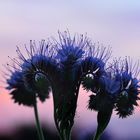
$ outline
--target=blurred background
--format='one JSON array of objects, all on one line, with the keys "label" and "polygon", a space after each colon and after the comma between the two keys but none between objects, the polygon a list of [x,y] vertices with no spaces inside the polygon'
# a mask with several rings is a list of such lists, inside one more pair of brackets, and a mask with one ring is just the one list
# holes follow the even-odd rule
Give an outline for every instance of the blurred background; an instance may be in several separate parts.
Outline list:
[{"label": "blurred background", "polygon": [[[52,36],[56,38],[58,30],[63,31],[69,29],[71,34],[77,33],[86,34],[95,42],[99,42],[107,47],[112,47],[113,55],[115,57],[121,57],[130,56],[135,61],[140,58],[140,1],[136,0],[70,0],[0,0],[0,70],[5,72],[5,68],[1,65],[8,63],[9,61],[7,56],[16,57],[16,46],[18,45],[24,53],[24,43],[28,46],[30,40],[34,40],[38,43],[42,39],[47,39]],[[32,108],[15,105],[8,92],[4,89],[5,85],[3,77],[1,73],[0,79],[1,83],[0,88],[0,140],[9,140],[36,139],[36,132],[34,120],[34,114]],[[101,140],[140,140],[140,108],[137,108],[134,115],[124,119],[119,119],[115,111],[110,122]],[[88,111],[87,109],[88,95],[91,94],[84,91],[81,86],[80,93],[73,131],[73,140],[89,140],[97,127],[96,117],[97,113]],[[39,109],[40,117],[44,130],[48,139],[58,139],[58,135],[54,124],[53,115],[52,95],[49,100],[42,104],[39,101]]]}]

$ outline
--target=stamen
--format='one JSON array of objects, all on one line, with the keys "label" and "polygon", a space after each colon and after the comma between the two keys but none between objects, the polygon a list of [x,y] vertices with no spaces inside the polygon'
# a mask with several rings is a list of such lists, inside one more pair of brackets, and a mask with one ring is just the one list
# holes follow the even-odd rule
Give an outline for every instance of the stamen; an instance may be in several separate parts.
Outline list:
[{"label": "stamen", "polygon": [[16,51],[18,55],[18,56],[23,62],[26,61],[27,62],[26,58],[24,57],[20,50],[18,46],[17,45],[17,50]]},{"label": "stamen", "polygon": [[7,65],[7,66],[12,68],[16,71],[21,71],[21,69],[19,69],[13,64],[14,65],[8,64]]},{"label": "stamen", "polygon": [[99,70],[101,68],[97,68],[94,72],[93,70],[93,74],[96,74]]},{"label": "stamen", "polygon": [[25,44],[25,48],[28,56],[30,59],[32,57],[30,52],[27,48]]},{"label": "stamen", "polygon": [[34,47],[32,43],[32,40],[30,40],[30,48],[31,58],[33,55],[33,49]]},{"label": "stamen", "polygon": [[125,89],[127,90],[127,88],[128,90],[132,82],[132,80],[130,80],[127,85]]},{"label": "stamen", "polygon": [[15,58],[11,58],[9,55],[8,58],[14,62],[16,64],[21,67],[21,65]]}]

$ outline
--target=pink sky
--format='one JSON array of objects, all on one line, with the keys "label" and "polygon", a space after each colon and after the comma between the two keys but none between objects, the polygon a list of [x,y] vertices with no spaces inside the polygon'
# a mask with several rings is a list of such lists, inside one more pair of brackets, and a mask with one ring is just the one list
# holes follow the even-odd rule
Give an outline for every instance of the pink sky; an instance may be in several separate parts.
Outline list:
[{"label": "pink sky", "polygon": [[[136,0],[123,0],[125,1],[117,0],[108,0],[104,1],[98,0],[86,0],[88,1],[80,0],[73,0],[69,1],[65,0],[60,0],[59,3],[55,0],[39,0],[41,1],[33,0],[28,1],[26,0],[11,0],[1,0],[0,3],[0,60],[1,64],[0,69],[3,70],[2,64],[5,64],[8,60],[8,54],[12,57],[16,57],[15,49],[16,51],[16,45],[19,45],[22,49],[25,43],[28,45],[31,39],[38,41],[42,39],[46,39],[51,36],[56,36],[58,30],[63,31],[68,28],[71,33],[87,33],[89,37],[94,41],[92,42],[98,42],[102,43],[106,46],[112,46],[113,56],[118,57],[131,56],[135,60],[140,59],[140,1]],[[20,122],[21,119],[29,123],[33,116],[33,110],[25,107],[19,107],[18,105],[14,104],[9,95],[3,90],[1,90],[0,99],[0,122],[3,129],[8,127],[14,124],[15,120]],[[109,126],[113,133],[117,135],[121,134],[128,135],[133,131],[133,135],[139,135],[140,125],[140,116],[139,109],[137,109],[136,113],[131,117],[123,121],[114,115],[111,122]],[[95,117],[97,113],[91,113],[85,109],[86,107],[86,103],[88,99],[86,94],[81,94],[79,99],[78,106],[78,111],[76,117],[76,125],[78,122],[85,127],[88,128],[92,127],[92,122],[94,127],[96,123]],[[54,125],[52,117],[53,117],[52,99],[43,105],[40,104],[41,119],[46,120],[50,125]]]}]

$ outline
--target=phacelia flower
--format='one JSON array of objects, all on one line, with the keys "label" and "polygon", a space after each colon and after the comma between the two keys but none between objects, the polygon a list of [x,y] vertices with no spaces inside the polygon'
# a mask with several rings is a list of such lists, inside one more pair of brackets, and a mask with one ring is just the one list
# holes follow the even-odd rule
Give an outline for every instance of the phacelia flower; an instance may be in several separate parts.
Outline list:
[{"label": "phacelia flower", "polygon": [[86,57],[85,58],[81,63],[81,71],[83,75],[83,77],[84,77],[89,74],[93,75],[93,78],[97,79],[98,78],[105,74],[105,65],[108,59],[110,58],[111,54],[110,48],[108,49],[105,47],[100,47],[100,46],[96,48],[96,45],[93,45],[91,42],[89,46],[90,46],[86,51],[89,53],[86,53]]},{"label": "phacelia flower", "polygon": [[[48,98],[50,90],[52,90],[54,105],[54,118],[56,126],[62,140],[69,140],[70,138],[71,129],[74,123],[74,119],[77,106],[77,101],[81,82],[85,89],[90,90],[96,94],[95,96],[93,95],[90,97],[89,106],[90,109],[94,109],[99,111],[108,106],[113,103],[108,101],[115,95],[118,89],[118,83],[115,82],[110,78],[105,77],[106,74],[105,69],[105,65],[111,54],[110,49],[106,49],[105,47],[101,47],[91,43],[90,39],[82,35],[78,36],[76,35],[72,38],[69,32],[59,33],[59,40],[52,43],[46,45],[44,41],[41,42],[38,50],[36,46],[33,42],[30,42],[30,49],[25,48],[27,53],[28,57],[27,59],[21,52],[19,48],[17,48],[18,58],[20,59],[12,59],[18,66],[18,68],[14,70],[11,74],[10,80],[6,80],[9,86],[12,91],[13,97],[16,102],[28,105],[25,100],[21,100],[20,97],[23,97],[22,93],[22,91],[31,94],[26,94],[34,97],[35,101],[31,101],[30,98],[26,99],[30,102],[30,107],[36,100],[37,96],[41,101],[45,101],[46,98]],[[16,83],[16,86],[11,84]],[[8,82],[13,80],[14,82]],[[14,91],[18,91],[15,93],[13,93]],[[17,93],[21,93],[17,95]]]},{"label": "phacelia flower", "polygon": [[62,64],[67,62],[68,63],[75,63],[79,61],[80,61],[80,60],[83,56],[85,52],[84,48],[88,47],[89,40],[86,36],[80,35],[76,35],[72,38],[69,33],[70,32],[64,32],[63,34],[59,32],[59,42],[56,42],[55,45],[56,49],[57,47],[57,52],[56,59],[58,59],[61,64],[62,62]]},{"label": "phacelia flower", "polygon": [[[115,108],[115,111],[116,109],[118,115],[123,118],[133,114],[134,108],[134,106],[138,106],[137,101],[139,99],[138,94],[140,93],[139,88],[139,80],[137,79],[138,73],[139,72],[138,65],[133,66],[131,62],[126,57],[126,59],[122,61],[118,61],[116,60],[113,65],[108,69],[110,70],[106,70],[106,73],[99,78],[90,80],[90,82],[91,82],[89,86],[87,82],[87,86],[85,82],[83,82],[84,87],[86,87],[88,87],[94,94],[90,96],[89,104],[89,108],[92,109],[99,111],[100,110],[107,110],[112,104],[112,109]],[[96,80],[96,85],[95,83]]]},{"label": "phacelia flower", "polygon": [[88,108],[92,110],[93,109],[97,111],[107,111],[109,109],[113,109],[114,107],[114,106],[116,99],[117,96],[120,88],[120,82],[117,80],[113,78],[108,75],[103,75],[105,76],[100,77],[100,79],[98,79],[98,91],[95,93],[91,95],[90,96],[89,104]]},{"label": "phacelia flower", "polygon": [[82,61],[81,66],[82,76],[83,74],[82,82],[83,88],[87,90],[88,91],[92,91],[93,94],[90,97],[89,104],[88,108],[92,110],[92,109],[96,110],[100,110],[102,105],[103,107],[104,106],[103,104],[106,102],[105,99],[108,98],[108,93],[109,88],[106,88],[106,86],[108,82],[111,78],[109,80],[106,76],[105,65],[111,54],[111,53],[110,49],[106,49],[105,47],[98,48],[97,49],[95,45],[91,45],[88,51],[89,51],[87,57]]},{"label": "phacelia flower", "polygon": [[53,82],[53,87],[52,89],[54,101],[54,115],[56,126],[60,134],[62,140],[69,139],[70,133],[71,133],[71,129],[74,123],[75,111],[76,111],[78,95],[79,91],[80,83],[80,76],[81,76],[79,72],[81,62],[84,57],[84,53],[85,53],[84,49],[88,47],[88,42],[89,42],[86,36],[80,35],[82,36],[75,36],[73,39],[68,32],[64,32],[64,34],[63,34],[59,32],[59,41],[56,41],[53,46],[57,49],[57,53],[55,58],[58,63],[59,70],[58,73],[58,78],[54,81]]},{"label": "phacelia flower", "polygon": [[[53,69],[55,68],[51,68],[56,64],[54,62],[53,64],[51,57],[52,57],[51,54],[47,53],[49,52],[48,44],[47,46],[44,41],[41,42],[39,48],[36,48],[35,43],[34,44],[31,40],[30,45],[30,50],[25,47],[28,57],[26,59],[17,46],[17,50],[18,58],[16,59],[12,59],[13,63],[12,68],[14,70],[10,70],[11,74],[11,76],[7,81],[8,87],[6,88],[12,90],[11,93],[13,95],[12,98],[17,102],[24,105],[31,106],[35,103],[37,97],[43,102],[47,98],[51,89],[51,85],[49,80],[48,72],[49,72],[53,73]],[[47,69],[49,66],[49,70]]]},{"label": "phacelia flower", "polygon": [[139,100],[139,98],[138,96],[140,92],[139,87],[139,81],[137,77],[139,73],[138,63],[134,65],[132,65],[132,63],[130,59],[126,58],[127,59],[123,60],[121,64],[117,62],[116,62],[114,67],[115,73],[115,77],[116,75],[117,80],[119,80],[121,84],[120,85],[120,90],[119,94],[117,98],[116,105],[116,109],[118,116],[124,118],[128,116],[133,114],[134,110],[134,106],[138,106],[137,100]]},{"label": "phacelia flower", "polygon": [[[93,76],[89,78],[91,79],[87,84],[87,82],[85,81],[83,82],[84,86],[85,87],[89,89],[92,93],[90,96],[89,102],[88,105],[88,109],[97,111],[97,122],[98,124],[96,132],[94,139],[99,139],[99,138],[107,126],[110,121],[114,107],[115,107],[116,98],[119,92],[120,88],[120,82],[109,72],[105,71],[100,77],[98,76],[96,76],[96,80]],[[90,78],[94,78],[92,79]]]}]

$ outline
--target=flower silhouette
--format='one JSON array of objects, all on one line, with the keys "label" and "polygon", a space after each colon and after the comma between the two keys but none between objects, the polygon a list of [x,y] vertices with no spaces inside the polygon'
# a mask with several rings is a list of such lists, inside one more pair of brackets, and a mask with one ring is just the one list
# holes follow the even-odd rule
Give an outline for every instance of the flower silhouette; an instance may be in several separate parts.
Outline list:
[{"label": "flower silhouette", "polygon": [[88,91],[92,91],[92,94],[90,96],[88,107],[90,110],[94,110],[98,112],[97,119],[98,125],[96,134],[93,140],[98,140],[108,124],[110,120],[112,113],[113,109],[115,109],[120,117],[124,118],[132,114],[134,109],[134,105],[137,106],[137,103],[139,91],[139,80],[137,79],[138,71],[138,66],[133,67],[131,63],[130,64],[126,58],[121,64],[120,61],[116,61],[107,68],[106,64],[111,55],[111,51],[110,48],[103,47],[98,44],[93,44],[89,38],[85,35],[76,35],[72,38],[69,32],[67,31],[63,33],[58,32],[59,40],[55,40],[45,43],[45,40],[41,41],[39,47],[36,47],[36,44],[31,40],[29,49],[25,47],[27,54],[27,58],[22,54],[19,48],[17,48],[18,59],[12,59],[13,63],[12,67],[14,70],[9,69],[11,76],[7,80],[7,89],[9,89],[13,99],[19,104],[21,104],[34,107],[37,123],[39,135],[40,140],[44,139],[39,123],[37,112],[37,97],[43,102],[49,97],[49,93],[52,92],[53,96],[54,112],[54,116],[55,124],[60,136],[60,140],[70,140],[71,134],[71,130],[74,123],[74,119],[77,106],[77,102],[79,91],[80,85]]},{"label": "flower silhouette", "polygon": [[[7,85],[8,83],[7,89],[9,89],[12,96],[12,98],[15,102],[16,103],[28,106],[34,108],[34,110],[36,121],[38,132],[39,138],[40,140],[44,140],[43,132],[42,131],[39,120],[37,106],[37,98],[39,98],[41,102],[43,102],[49,97],[49,93],[51,90],[51,88],[48,74],[47,67],[50,67],[51,74],[54,71],[51,71],[52,64],[51,59],[51,54],[47,53],[49,52],[48,45],[46,45],[44,41],[41,41],[40,46],[39,48],[36,48],[36,44],[31,41],[30,42],[30,50],[25,47],[28,57],[29,58],[25,58],[18,47],[16,51],[18,55],[18,58],[16,59],[12,59],[13,64],[9,64],[7,65],[12,67],[9,70],[9,71],[11,75],[7,80]],[[46,54],[49,54],[49,55],[46,56]]]},{"label": "flower silhouette", "polygon": [[73,126],[75,113],[77,105],[77,101],[80,85],[85,76],[89,74],[89,73],[94,75],[95,77],[101,73],[104,73],[103,68],[107,59],[107,58],[110,54],[110,51],[105,51],[105,48],[99,49],[99,47],[96,51],[95,47],[87,37],[82,35],[78,36],[74,36],[74,38],[71,38],[70,34],[67,32],[63,33],[65,34],[59,33],[59,38],[60,42],[55,44],[55,45],[57,49],[58,53],[56,56],[57,60],[58,59],[60,71],[59,76],[59,82],[55,81],[54,80],[53,84],[55,88],[52,88],[53,92],[54,104],[54,116],[57,128],[61,136],[61,138],[65,140],[69,138],[72,126]]},{"label": "flower silhouette", "polygon": [[[27,53],[29,57],[27,60],[21,52],[19,48],[17,48],[18,59],[13,59],[11,60],[15,63],[12,65],[11,64],[12,69],[10,70],[11,76],[7,79],[7,83],[8,85],[7,89],[12,90],[11,93],[13,95],[12,98],[17,102],[20,104],[26,105],[29,106],[33,106],[36,101],[37,96],[42,102],[46,100],[45,99],[49,97],[50,96],[48,96],[51,89],[50,84],[50,83],[47,76],[43,70],[45,69],[46,71],[46,66],[50,65],[47,63],[51,63],[51,60],[47,57],[45,55],[48,46],[46,45],[45,47],[44,41],[41,42],[40,47],[38,50],[35,47],[35,43],[34,46],[32,40],[30,43],[30,51],[26,48]],[[16,67],[15,65],[17,64],[18,66]]]},{"label": "flower silhouette", "polygon": [[84,48],[88,48],[88,40],[86,37],[82,36],[76,38],[76,36],[72,39],[69,33],[68,32],[64,32],[64,34],[63,34],[59,32],[59,42],[54,42],[54,45],[57,50],[57,54],[56,57],[58,64],[59,68],[57,76],[55,81],[52,81],[52,88],[54,103],[54,117],[56,125],[57,128],[60,134],[61,139],[64,140],[69,140],[70,138],[71,129],[74,123],[74,119],[77,103],[78,94],[80,85],[80,67],[81,61],[84,57]]},{"label": "flower silhouette", "polygon": [[116,109],[118,116],[124,118],[128,116],[133,114],[134,108],[134,106],[138,106],[137,100],[139,100],[139,98],[138,96],[140,92],[139,90],[140,84],[139,86],[139,81],[137,77],[139,73],[139,67],[138,63],[134,65],[132,63],[130,59],[126,58],[126,59],[121,62],[123,63],[116,63],[115,68],[115,74],[116,78],[120,81],[120,91],[118,97],[117,96]]},{"label": "flower silhouette", "polygon": [[93,109],[97,111],[106,111],[114,108],[114,105],[116,101],[116,98],[120,89],[120,83],[117,79],[113,78],[108,74],[108,75],[104,75],[98,79],[98,90],[94,96],[94,94],[90,95],[89,105],[89,109]]},{"label": "flower silhouette", "polygon": [[93,92],[92,96],[91,94],[90,96],[88,108],[92,110],[98,111],[97,119],[98,123],[97,131],[94,140],[98,140],[109,122],[112,114],[113,109],[115,109],[120,117],[124,118],[128,116],[133,114],[134,108],[134,106],[137,106],[137,100],[139,100],[138,94],[140,93],[139,88],[139,81],[137,78],[139,72],[138,65],[138,64],[133,65],[129,58],[124,59],[126,60],[118,60],[120,61],[115,60],[113,64],[107,69],[105,71],[100,77],[96,78],[95,78],[91,76],[86,77],[84,81],[83,82],[83,86],[84,88]]}]

